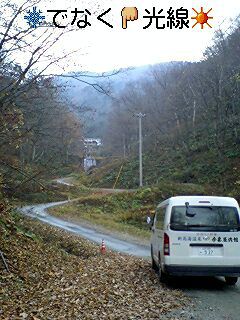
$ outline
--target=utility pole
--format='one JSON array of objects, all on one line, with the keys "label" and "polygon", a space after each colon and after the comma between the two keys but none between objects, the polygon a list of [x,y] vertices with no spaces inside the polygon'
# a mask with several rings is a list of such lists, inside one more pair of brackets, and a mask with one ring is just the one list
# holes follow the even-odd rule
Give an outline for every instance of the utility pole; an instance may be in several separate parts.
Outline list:
[{"label": "utility pole", "polygon": [[142,187],[143,185],[143,181],[142,164],[142,118],[146,116],[147,115],[143,114],[141,112],[135,115],[139,118],[139,186]]}]

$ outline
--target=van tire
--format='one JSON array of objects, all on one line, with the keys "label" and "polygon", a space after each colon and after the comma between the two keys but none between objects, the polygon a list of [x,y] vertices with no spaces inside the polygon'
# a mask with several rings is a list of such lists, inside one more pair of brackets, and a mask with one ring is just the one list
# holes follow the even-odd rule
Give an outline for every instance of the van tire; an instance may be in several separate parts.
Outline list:
[{"label": "van tire", "polygon": [[159,253],[158,266],[158,274],[159,280],[161,283],[165,283],[167,279],[167,277],[166,273],[163,272],[161,266],[161,262],[160,255]]},{"label": "van tire", "polygon": [[237,282],[238,281],[238,277],[225,277],[225,280],[228,285],[235,285]]},{"label": "van tire", "polygon": [[153,255],[153,249],[151,245],[151,254],[152,268],[153,270],[158,271],[158,266],[155,261]]}]

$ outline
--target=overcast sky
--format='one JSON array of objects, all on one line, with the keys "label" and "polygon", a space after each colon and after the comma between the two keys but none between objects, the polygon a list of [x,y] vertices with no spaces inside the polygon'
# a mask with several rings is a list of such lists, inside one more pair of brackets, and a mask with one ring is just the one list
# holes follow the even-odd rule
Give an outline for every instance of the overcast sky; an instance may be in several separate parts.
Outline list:
[{"label": "overcast sky", "polygon": [[[78,8],[79,10],[88,9],[92,14],[89,21],[93,26],[83,29],[79,29],[75,23],[76,31],[69,36],[61,40],[57,47],[58,50],[67,49],[72,50],[77,49],[81,49],[80,53],[73,57],[68,70],[74,69],[74,63],[81,65],[83,70],[102,72],[124,67],[144,65],[176,60],[193,61],[201,59],[204,50],[210,44],[214,33],[220,26],[225,29],[232,25],[229,19],[233,19],[240,14],[240,0],[212,0],[208,1],[204,0],[166,0],[162,1],[154,0],[148,0],[143,2],[142,0],[127,0],[115,1],[105,0],[81,1],[60,0],[56,1],[47,2],[47,6],[39,5],[39,9],[43,11],[46,16],[47,21],[51,21],[53,13],[47,13],[46,9],[70,9]],[[154,20],[149,28],[144,30],[143,27],[150,21],[142,16],[146,14],[145,9],[151,10],[155,6],[157,10],[163,9],[162,15],[167,15],[166,11],[171,7],[175,10],[181,7],[188,9],[190,18],[190,27],[189,29],[185,28],[181,30],[177,29],[172,30],[168,29],[156,29]],[[208,21],[212,28],[205,25],[202,31],[199,24],[192,30],[192,25],[197,21],[191,19],[191,17],[196,15],[192,8],[195,8],[198,12],[202,6],[205,12],[212,8],[212,11],[208,14],[214,18]],[[132,7],[130,6],[138,7],[138,20],[132,22],[128,22],[126,30],[122,29],[121,11],[123,7]],[[113,25],[113,29],[109,27],[97,20],[97,15],[111,7],[111,11],[103,17],[109,23]],[[68,13],[68,18],[62,21],[62,23],[73,20],[73,14]],[[160,19],[159,24],[166,23],[167,19]]]}]

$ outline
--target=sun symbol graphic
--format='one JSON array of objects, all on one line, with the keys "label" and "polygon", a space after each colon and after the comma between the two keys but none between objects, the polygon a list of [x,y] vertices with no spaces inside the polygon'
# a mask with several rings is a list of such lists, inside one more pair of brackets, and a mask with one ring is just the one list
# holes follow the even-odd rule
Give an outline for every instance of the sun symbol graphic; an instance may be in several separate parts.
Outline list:
[{"label": "sun symbol graphic", "polygon": [[209,19],[213,19],[213,17],[209,17],[208,15],[209,13],[212,9],[212,8],[207,12],[206,13],[203,11],[203,7],[201,7],[201,11],[199,12],[197,12],[193,7],[192,9],[196,12],[197,16],[193,17],[191,17],[191,19],[195,19],[198,21],[191,27],[194,28],[198,23],[201,24],[201,29],[205,28],[204,27],[205,22],[211,29],[213,27],[207,22]]}]

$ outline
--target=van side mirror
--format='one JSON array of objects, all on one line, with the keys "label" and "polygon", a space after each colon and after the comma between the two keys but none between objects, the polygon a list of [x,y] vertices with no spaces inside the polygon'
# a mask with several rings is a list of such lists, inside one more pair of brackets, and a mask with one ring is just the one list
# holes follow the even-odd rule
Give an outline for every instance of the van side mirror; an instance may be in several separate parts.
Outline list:
[{"label": "van side mirror", "polygon": [[150,224],[149,228],[152,232],[153,231],[155,230],[154,223],[155,217],[155,213],[152,219],[151,218],[152,217],[149,217],[150,219],[149,226]]},{"label": "van side mirror", "polygon": [[150,216],[147,216],[147,220],[146,218],[147,224],[150,224],[152,221]]}]

